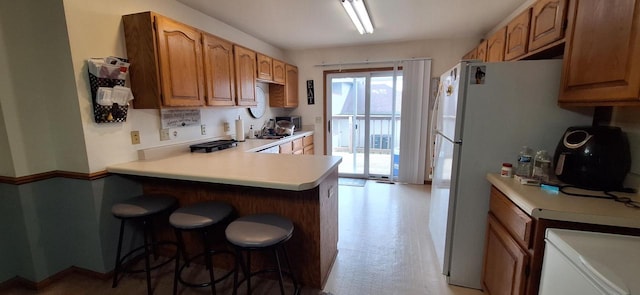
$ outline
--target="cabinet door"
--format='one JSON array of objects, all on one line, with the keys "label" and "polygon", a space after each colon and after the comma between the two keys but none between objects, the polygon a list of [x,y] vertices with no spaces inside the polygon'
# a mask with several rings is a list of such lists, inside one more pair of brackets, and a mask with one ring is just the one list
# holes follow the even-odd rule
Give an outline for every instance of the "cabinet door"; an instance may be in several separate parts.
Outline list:
[{"label": "cabinet door", "polygon": [[473,49],[463,56],[462,59],[467,60],[473,60],[477,58],[477,48],[473,48]]},{"label": "cabinet door", "polygon": [[206,100],[208,105],[217,106],[231,106],[235,105],[235,76],[234,71],[233,48],[232,43],[208,34],[204,34],[204,65],[206,84]]},{"label": "cabinet door", "polygon": [[494,295],[509,295],[524,294],[526,278],[526,267],[528,267],[529,259],[527,252],[520,247],[509,234],[505,228],[494,218],[492,214],[489,214],[485,245],[485,249],[482,280],[483,287],[485,294]]},{"label": "cabinet door", "polygon": [[570,2],[567,33],[563,63],[563,74],[559,102],[581,105],[639,105],[640,87],[640,0],[576,0]]},{"label": "cabinet door", "polygon": [[286,71],[285,78],[286,78],[285,85],[285,107],[298,107],[298,67],[287,64],[285,67]]},{"label": "cabinet door", "polygon": [[234,50],[236,81],[237,86],[236,91],[237,101],[237,105],[242,106],[253,106],[257,105],[255,97],[256,75],[256,53],[253,51],[240,46],[235,45]]},{"label": "cabinet door", "polygon": [[279,153],[282,154],[292,154],[293,152],[293,145],[291,141],[284,143],[279,145]]},{"label": "cabinet door", "polygon": [[157,37],[158,41],[157,43],[159,58],[163,100],[163,105],[168,106],[199,106],[204,105],[205,96],[204,85],[203,57],[202,52],[202,35],[198,30],[164,17],[156,16]]},{"label": "cabinet door", "polygon": [[281,84],[285,84],[285,63],[281,61],[273,59],[272,63],[273,65],[273,82]]},{"label": "cabinet door", "polygon": [[269,88],[269,105],[272,107],[276,107],[293,108],[298,106],[298,71],[297,67],[287,64],[285,66],[285,85],[271,84]]},{"label": "cabinet door", "polygon": [[273,61],[271,57],[261,54],[257,53],[257,77],[258,79],[270,81],[273,80],[272,65],[272,61]]},{"label": "cabinet door", "polygon": [[486,62],[499,62],[504,61],[505,42],[506,26],[495,33],[488,39],[487,43],[487,47]]},{"label": "cabinet door", "polygon": [[563,38],[564,36],[564,25],[566,18],[566,6],[567,0],[538,0],[532,7],[529,40],[529,51],[535,50]]},{"label": "cabinet door", "polygon": [[487,47],[488,41],[486,40],[484,40],[478,45],[477,49],[477,53],[476,58],[477,59],[484,62],[485,61],[487,61]]},{"label": "cabinet door", "polygon": [[529,37],[529,30],[531,15],[531,9],[527,9],[515,18],[507,25],[506,36],[504,60],[513,60],[527,53]]}]

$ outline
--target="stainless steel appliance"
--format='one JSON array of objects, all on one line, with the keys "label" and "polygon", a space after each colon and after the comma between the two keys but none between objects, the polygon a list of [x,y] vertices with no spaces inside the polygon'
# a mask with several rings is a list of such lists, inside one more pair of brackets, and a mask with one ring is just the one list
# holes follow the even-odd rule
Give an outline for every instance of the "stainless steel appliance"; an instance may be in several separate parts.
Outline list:
[{"label": "stainless steel appliance", "polygon": [[301,130],[302,128],[302,120],[300,116],[278,116],[280,117],[276,117],[275,120],[276,122],[279,121],[283,120],[291,122],[295,127],[296,130]]},{"label": "stainless steel appliance", "polygon": [[631,159],[629,143],[627,138],[620,128],[608,126],[584,126],[580,127],[569,127],[560,139],[556,149],[554,160],[555,172],[559,179],[568,184],[587,189],[609,191],[623,189],[623,182],[631,166]]},{"label": "stainless steel appliance", "polygon": [[434,243],[438,261],[450,284],[480,289],[484,242],[489,199],[490,185],[485,178],[487,173],[500,171],[501,163],[515,161],[523,144],[538,150],[553,151],[558,139],[567,127],[592,123],[592,113],[582,114],[559,108],[557,102],[562,60],[539,60],[498,63],[484,63],[462,62],[441,76],[439,91],[431,118],[434,147],[433,175],[429,219],[429,229]]}]

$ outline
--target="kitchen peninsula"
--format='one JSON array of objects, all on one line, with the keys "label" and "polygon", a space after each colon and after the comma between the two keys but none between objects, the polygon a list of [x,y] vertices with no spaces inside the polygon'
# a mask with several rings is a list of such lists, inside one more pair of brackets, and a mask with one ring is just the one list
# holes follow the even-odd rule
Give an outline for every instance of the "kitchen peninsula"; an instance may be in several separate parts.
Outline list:
[{"label": "kitchen peninsula", "polygon": [[[287,245],[298,278],[305,286],[322,289],[337,254],[338,226],[338,166],[341,161],[340,157],[317,155],[303,155],[259,153],[258,151],[283,143],[287,140],[266,140],[250,139],[243,142],[238,142],[236,147],[210,153],[196,152],[191,153],[186,146],[178,152],[170,155],[108,166],[109,173],[131,175],[142,184],[145,193],[168,193],[177,197],[181,206],[207,200],[215,200],[227,202],[235,208],[238,216],[266,212],[276,213],[291,219],[295,227],[293,236]],[[187,245],[190,251],[196,252],[195,240],[192,245]]]}]

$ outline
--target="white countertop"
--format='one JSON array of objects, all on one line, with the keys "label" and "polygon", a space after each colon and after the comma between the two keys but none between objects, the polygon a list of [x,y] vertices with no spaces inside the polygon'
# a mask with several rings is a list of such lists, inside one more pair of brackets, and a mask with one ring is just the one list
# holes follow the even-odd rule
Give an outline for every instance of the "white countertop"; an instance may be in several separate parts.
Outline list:
[{"label": "white countertop", "polygon": [[[571,196],[561,193],[552,193],[544,190],[537,186],[522,185],[513,178],[505,178],[495,173],[489,173],[486,177],[488,181],[502,192],[523,211],[535,218],[615,226],[635,228],[640,228],[640,209],[631,208],[626,206],[622,203],[607,199],[603,199]],[[620,193],[613,193],[619,196],[627,196],[637,201],[640,201],[640,196]]]},{"label": "white countertop", "polygon": [[243,142],[238,142],[236,147],[210,153],[198,152],[190,153],[188,146],[181,152],[170,156],[111,165],[107,167],[107,171],[112,173],[185,180],[268,188],[300,191],[316,187],[342,161],[342,157],[318,155],[298,155],[257,153],[257,151],[289,141],[312,133],[302,132],[293,136],[281,139],[248,139]]}]

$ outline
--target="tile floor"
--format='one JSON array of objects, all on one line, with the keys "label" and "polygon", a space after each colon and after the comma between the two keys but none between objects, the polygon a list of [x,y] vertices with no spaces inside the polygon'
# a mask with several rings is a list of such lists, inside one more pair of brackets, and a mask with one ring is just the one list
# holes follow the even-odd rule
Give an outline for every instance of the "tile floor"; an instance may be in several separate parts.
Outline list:
[{"label": "tile floor", "polygon": [[449,286],[440,272],[428,231],[428,208],[430,186],[380,183],[369,180],[364,187],[340,186],[339,195],[339,253],[324,291],[336,294],[401,294],[466,295],[483,294],[478,290]]},{"label": "tile floor", "polygon": [[[364,187],[347,186],[341,185],[339,189],[339,224],[340,230],[339,253],[324,290],[303,289],[302,295],[330,294],[335,295],[359,294],[456,295],[481,295],[481,291],[447,285],[437,266],[431,240],[427,232],[428,208],[430,186],[377,183],[373,181],[367,181]],[[112,294],[147,294],[143,276],[129,276],[122,279],[117,289],[111,289],[111,282],[88,277],[81,274],[72,273],[43,290],[35,291],[16,288],[0,291],[0,293],[10,295],[21,295],[44,294],[48,295],[87,294],[93,295]],[[172,265],[162,269],[154,275],[155,295],[171,294],[172,278]],[[279,294],[277,284],[271,281],[256,282],[259,289],[253,294]],[[180,288],[179,294],[210,294],[207,288],[202,289]],[[218,294],[230,294],[230,280],[218,288]],[[193,269],[201,275],[202,271]]]}]

